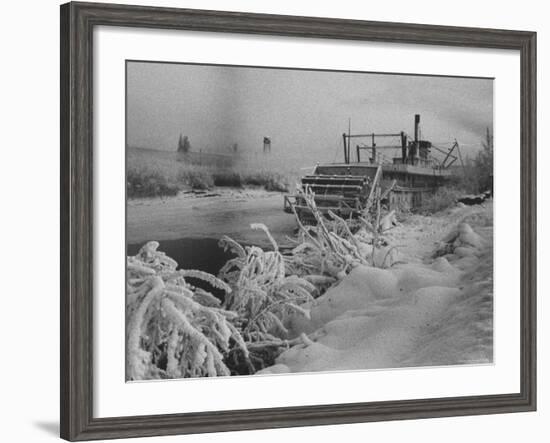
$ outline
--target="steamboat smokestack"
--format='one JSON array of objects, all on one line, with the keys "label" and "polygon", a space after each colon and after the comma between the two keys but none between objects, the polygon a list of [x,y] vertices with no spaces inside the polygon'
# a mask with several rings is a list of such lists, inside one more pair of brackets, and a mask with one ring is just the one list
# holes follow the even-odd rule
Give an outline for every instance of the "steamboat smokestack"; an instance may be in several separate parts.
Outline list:
[{"label": "steamboat smokestack", "polygon": [[414,141],[416,145],[418,145],[419,139],[419,130],[420,118],[420,114],[415,114],[415,125],[414,130],[415,128],[414,137]]},{"label": "steamboat smokestack", "polygon": [[417,155],[419,148],[419,130],[420,118],[420,114],[415,114],[414,138],[414,142],[410,143],[409,144],[409,156],[408,160],[411,164],[415,164],[415,159]]}]

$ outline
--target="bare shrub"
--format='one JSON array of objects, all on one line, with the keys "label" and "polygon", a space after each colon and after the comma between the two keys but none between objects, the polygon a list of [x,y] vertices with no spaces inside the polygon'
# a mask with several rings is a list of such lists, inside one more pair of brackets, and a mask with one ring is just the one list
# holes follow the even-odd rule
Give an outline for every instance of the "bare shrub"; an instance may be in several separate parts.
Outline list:
[{"label": "bare shrub", "polygon": [[482,148],[474,158],[466,158],[462,173],[453,177],[450,184],[454,187],[460,189],[465,194],[476,194],[490,190],[493,191],[493,162],[494,152],[493,135],[487,127],[485,139],[481,141]]},{"label": "bare shrub", "polygon": [[146,197],[153,197],[163,195],[168,196],[172,196],[177,194],[179,190],[179,186],[175,183],[171,183],[166,176],[162,175],[159,171],[143,168],[140,169],[133,168],[128,169],[126,177],[127,181],[127,198]]},{"label": "bare shrub", "polygon": [[433,194],[425,194],[422,198],[422,202],[420,206],[413,211],[415,212],[428,215],[434,214],[450,207],[457,203],[457,199],[465,194],[465,189],[461,189],[453,187],[443,186],[437,189]]},{"label": "bare shrub", "polygon": [[238,172],[230,170],[225,171],[217,171],[212,173],[213,182],[215,186],[226,187],[232,187],[241,188],[243,185],[243,180],[241,174]]},{"label": "bare shrub", "polygon": [[289,188],[289,180],[281,174],[268,171],[261,171],[257,172],[243,172],[243,184],[254,186],[262,186],[266,191],[283,192],[287,192]]},{"label": "bare shrub", "polygon": [[188,188],[200,190],[204,190],[212,188],[215,184],[212,175],[207,171],[201,169],[195,168],[196,169],[188,168],[181,168],[178,174],[178,180],[181,185]]},{"label": "bare shrub", "polygon": [[257,186],[262,187],[268,191],[287,192],[291,181],[290,175],[263,169],[255,163],[249,163],[236,164],[230,167],[222,167],[212,164],[199,164],[182,161],[181,153],[159,151],[148,149],[133,149],[128,149],[127,162],[127,198],[166,196],[176,195],[180,190],[189,189],[206,190],[215,186],[224,187],[242,188],[248,186]]}]

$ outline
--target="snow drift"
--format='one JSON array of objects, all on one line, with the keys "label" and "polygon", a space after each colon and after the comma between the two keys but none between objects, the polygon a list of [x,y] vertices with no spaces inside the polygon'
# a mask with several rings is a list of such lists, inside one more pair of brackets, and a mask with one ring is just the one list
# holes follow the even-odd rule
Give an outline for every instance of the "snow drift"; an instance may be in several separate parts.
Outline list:
[{"label": "snow drift", "polygon": [[492,205],[473,207],[458,207],[430,218],[415,216],[407,223],[395,228],[392,237],[407,243],[401,262],[386,270],[367,266],[357,266],[340,283],[309,304],[310,318],[295,316],[289,318],[286,325],[291,338],[306,334],[309,338],[285,351],[276,359],[276,364],[257,373],[261,374],[423,366],[490,363],[493,358],[493,286]]}]

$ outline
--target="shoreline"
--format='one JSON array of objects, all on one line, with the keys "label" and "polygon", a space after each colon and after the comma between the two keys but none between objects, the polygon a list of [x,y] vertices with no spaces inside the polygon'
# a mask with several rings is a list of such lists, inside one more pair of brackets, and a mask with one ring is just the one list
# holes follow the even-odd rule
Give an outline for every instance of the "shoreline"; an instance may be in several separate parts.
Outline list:
[{"label": "shoreline", "polygon": [[227,235],[241,242],[267,244],[265,234],[250,229],[250,223],[264,223],[278,242],[287,243],[285,236],[292,235],[296,227],[294,216],[283,211],[283,197],[286,193],[269,191],[259,188],[233,188],[217,187],[205,192],[181,192],[172,197],[164,197],[128,199],[126,209],[127,213],[126,244],[131,245],[154,240],[158,241],[177,240],[188,238],[215,238],[219,240],[223,235]]}]

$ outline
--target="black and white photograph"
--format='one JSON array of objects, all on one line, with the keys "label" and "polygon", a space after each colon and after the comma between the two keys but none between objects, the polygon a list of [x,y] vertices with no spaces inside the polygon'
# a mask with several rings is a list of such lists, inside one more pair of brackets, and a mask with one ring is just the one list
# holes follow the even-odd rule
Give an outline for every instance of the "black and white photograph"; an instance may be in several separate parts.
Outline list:
[{"label": "black and white photograph", "polygon": [[31,0],[4,3],[2,91],[2,307],[1,442],[40,443],[67,441],[182,443],[366,443],[540,442],[550,421],[550,385],[538,376],[550,372],[550,303],[544,295],[550,291],[550,228],[550,199],[538,198],[550,185],[550,150],[544,146],[549,118],[550,8],[534,0],[506,3],[465,0],[452,5],[430,0],[380,2],[291,0],[264,2],[245,0],[90,0],[80,1]]},{"label": "black and white photograph", "polygon": [[493,356],[493,79],[420,75],[136,61],[126,61],[126,231],[127,261],[126,324],[126,381],[196,377],[240,376],[421,367],[492,364]]}]

